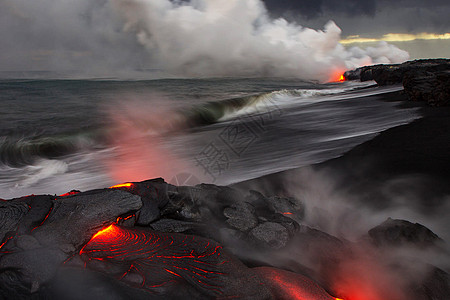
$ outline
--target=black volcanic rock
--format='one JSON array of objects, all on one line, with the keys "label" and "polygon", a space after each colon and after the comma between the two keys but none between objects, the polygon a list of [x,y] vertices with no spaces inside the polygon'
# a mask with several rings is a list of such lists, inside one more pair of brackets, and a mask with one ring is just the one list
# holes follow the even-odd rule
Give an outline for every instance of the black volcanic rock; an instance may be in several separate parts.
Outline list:
[{"label": "black volcanic rock", "polygon": [[123,191],[105,190],[99,190],[91,192],[79,194],[61,199],[55,200],[53,208],[48,218],[44,224],[33,231],[33,236],[43,245],[54,246],[59,245],[70,244],[75,247],[79,247],[101,228],[106,225],[116,221],[117,217],[126,213],[138,210],[143,206],[140,197]]},{"label": "black volcanic rock", "polygon": [[[294,198],[273,196],[269,197],[255,191],[248,192],[227,187],[204,184],[178,187],[168,184],[161,179],[126,184],[111,188],[58,196],[31,196],[0,202],[0,220],[4,226],[0,243],[0,299],[66,299],[64,293],[69,292],[78,295],[68,299],[190,299],[232,298],[253,299],[294,299],[300,295],[309,299],[335,300],[321,286],[333,291],[333,277],[344,259],[353,259],[352,243],[299,223],[305,213],[303,203]],[[437,243],[441,240],[418,225],[403,221],[393,221],[395,226],[389,223],[380,225],[370,232],[371,239],[397,245],[391,241],[404,240],[408,243],[419,244]],[[441,300],[448,289],[445,283],[448,274],[431,266],[425,281],[417,281],[417,292]],[[308,278],[313,278],[320,282],[320,286]]]},{"label": "black volcanic rock", "polygon": [[421,247],[425,247],[436,246],[444,241],[423,225],[416,223],[414,224],[404,220],[399,220],[388,218],[386,221],[372,229],[368,233],[371,240],[376,246],[388,246],[411,245]]},{"label": "black volcanic rock", "polygon": [[33,195],[20,199],[23,201],[29,206],[29,210],[23,218],[20,223],[17,233],[20,234],[27,234],[31,232],[35,228],[41,224],[49,214],[53,206],[55,198],[54,196],[46,195]]},{"label": "black volcanic rock", "polygon": [[367,66],[345,72],[344,77],[348,80],[358,80],[362,81],[375,80],[379,86],[398,84],[403,84],[405,91],[411,101],[424,101],[433,106],[450,106],[450,59],[423,59],[419,60],[409,61],[402,64],[380,65]]},{"label": "black volcanic rock", "polygon": [[16,231],[19,223],[20,223],[21,219],[25,216],[29,209],[26,203],[20,202],[17,200],[12,200],[10,201],[0,201],[0,240],[4,240],[6,234],[11,231]]},{"label": "black volcanic rock", "polygon": [[421,284],[415,287],[415,291],[416,295],[423,295],[423,299],[444,299],[450,295],[450,275],[446,272],[440,269],[435,267],[431,267],[431,271],[427,272],[425,279],[423,280]]},{"label": "black volcanic rock", "polygon": [[450,70],[437,72],[407,72],[403,78],[403,84],[405,92],[410,100],[415,101],[423,101],[432,106],[450,106]]},{"label": "black volcanic rock", "polygon": [[286,246],[289,240],[289,234],[287,229],[283,226],[277,223],[269,222],[265,222],[250,231],[249,236],[252,239],[258,244],[265,248],[280,249]]},{"label": "black volcanic rock", "polygon": [[230,207],[225,208],[223,212],[224,216],[227,218],[226,223],[232,228],[237,229],[243,232],[245,232],[257,226],[258,225],[258,221],[253,208],[250,204],[244,202],[238,205],[234,205]]},{"label": "black volcanic rock", "polygon": [[169,185],[161,178],[157,178],[155,179],[148,180],[141,182],[137,182],[131,183],[131,186],[127,186],[115,188],[116,189],[121,190],[140,196],[142,203],[142,207],[137,218],[137,224],[145,226],[156,220],[160,217],[160,208],[165,207],[169,200],[168,191]]},{"label": "black volcanic rock", "polygon": [[170,219],[160,219],[149,226],[156,231],[167,232],[182,233],[188,231],[203,229],[204,225],[200,223],[183,221]]},{"label": "black volcanic rock", "polygon": [[406,73],[432,72],[432,73],[450,70],[450,59],[422,59],[420,60],[409,61],[402,64],[387,64],[367,66],[345,72],[344,77],[348,80],[358,80],[362,81],[375,80],[379,86],[385,85],[400,84],[402,81]]}]

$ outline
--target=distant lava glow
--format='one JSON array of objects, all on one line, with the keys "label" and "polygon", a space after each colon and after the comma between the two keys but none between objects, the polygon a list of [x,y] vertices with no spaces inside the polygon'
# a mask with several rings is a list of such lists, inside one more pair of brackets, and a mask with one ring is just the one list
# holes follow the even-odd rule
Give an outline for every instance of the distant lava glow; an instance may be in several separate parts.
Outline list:
[{"label": "distant lava glow", "polygon": [[345,70],[341,69],[336,69],[338,70],[333,71],[330,76],[329,78],[329,82],[342,82],[346,81],[346,79],[344,75]]}]

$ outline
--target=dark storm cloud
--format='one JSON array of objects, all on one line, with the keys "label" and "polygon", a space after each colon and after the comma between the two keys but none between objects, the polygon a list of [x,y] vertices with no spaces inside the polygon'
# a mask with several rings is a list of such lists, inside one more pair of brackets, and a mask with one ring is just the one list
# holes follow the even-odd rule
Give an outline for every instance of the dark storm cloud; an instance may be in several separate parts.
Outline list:
[{"label": "dark storm cloud", "polygon": [[409,8],[407,7],[424,8],[436,8],[436,6],[444,5],[448,5],[448,0],[430,0],[426,1],[420,0],[399,0],[395,1],[387,0],[368,0],[364,1],[358,0],[263,0],[269,11],[275,14],[293,13],[294,12],[309,17],[316,17],[325,13],[344,13],[350,16],[357,14],[363,14],[371,16],[375,15],[376,11],[384,7]]},{"label": "dark storm cloud", "polygon": [[[239,20],[251,28],[257,23],[246,19],[241,14],[252,16],[256,14],[259,22],[269,25],[263,28],[268,34],[261,40],[301,38],[291,32],[302,32],[307,36],[309,32],[323,33],[324,25],[331,19],[342,29],[342,36],[356,35],[378,37],[388,33],[415,33],[420,32],[441,33],[450,32],[450,0],[400,0],[396,1],[380,0],[263,0],[270,15],[275,17],[284,16],[288,21],[266,18],[266,12],[259,0],[160,0],[156,1],[118,0],[58,0],[0,0],[0,71],[33,70],[81,70],[89,74],[108,74],[146,69],[165,69],[156,58],[158,54],[154,49],[152,36],[147,35],[154,27],[134,33],[134,29],[148,26],[145,15],[152,11],[138,10],[135,15],[124,15],[114,7],[114,3],[128,5],[135,2],[137,6],[171,6],[166,2],[171,1],[184,5],[217,7],[225,10],[230,4],[244,7],[244,12],[239,9],[228,16],[229,20]],[[173,22],[180,26],[179,32],[188,29],[186,21],[182,19],[169,20],[168,16],[162,16],[162,23]],[[171,26],[164,26],[155,37],[164,39],[174,34],[176,39],[181,36],[176,33],[167,33]],[[256,36],[250,35],[246,39],[233,41],[232,45],[248,45]],[[332,45],[338,43],[340,37],[337,26],[327,26],[332,29],[328,34],[335,32]],[[182,47],[174,45],[175,49],[191,48],[193,40],[186,40]],[[327,44],[323,40],[315,39],[305,45]],[[204,25],[199,27],[206,32],[215,26]],[[222,31],[232,36],[236,33],[223,27]],[[213,51],[213,56],[224,50],[220,48]],[[191,23],[199,22],[199,18],[193,17]],[[204,39],[205,44],[209,46],[211,39]],[[312,28],[312,31],[307,30],[303,32],[300,28]],[[235,52],[228,51],[223,57]],[[255,47],[259,52],[264,47]],[[135,23],[137,19],[146,21]],[[269,56],[274,53],[267,50]],[[194,11],[188,9],[179,11]]]},{"label": "dark storm cloud", "polygon": [[138,68],[140,63],[146,61],[141,58],[147,55],[142,49],[133,35],[123,34],[123,24],[114,14],[110,8],[108,0],[95,1],[81,0],[77,1],[61,0],[57,2],[50,0],[0,0],[0,70],[4,71],[15,70],[66,70],[79,69],[91,73],[98,71],[104,73],[111,69],[130,65],[134,68]]},{"label": "dark storm cloud", "polygon": [[387,0],[367,0],[367,1],[355,0],[263,0],[272,16],[277,17],[282,16],[306,26],[315,28],[319,28],[326,21],[332,19],[343,29],[344,35],[361,34],[366,33],[374,35],[392,32],[410,33],[419,32],[429,32],[444,33],[450,31],[450,1],[446,0],[399,0],[395,1]]},{"label": "dark storm cloud", "polygon": [[357,14],[373,15],[375,13],[376,5],[376,0],[361,1],[359,0],[264,0],[265,3],[269,11],[273,14],[280,14],[282,15],[286,13],[292,14],[294,12],[310,18],[316,17],[320,15],[325,11],[330,11],[348,14],[350,15]]}]

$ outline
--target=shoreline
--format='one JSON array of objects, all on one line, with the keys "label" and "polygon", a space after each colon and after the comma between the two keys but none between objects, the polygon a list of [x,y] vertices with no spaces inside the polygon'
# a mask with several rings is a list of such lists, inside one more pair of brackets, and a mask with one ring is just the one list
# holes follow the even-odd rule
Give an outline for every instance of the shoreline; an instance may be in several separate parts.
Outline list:
[{"label": "shoreline", "polygon": [[[277,194],[289,197],[294,185],[302,189],[308,189],[308,182],[311,175],[326,179],[330,189],[338,193],[349,196],[353,205],[364,207],[377,211],[385,211],[399,207],[397,198],[410,198],[410,202],[402,203],[406,208],[419,212],[424,216],[431,217],[449,206],[450,194],[450,120],[450,107],[430,107],[426,103],[409,101],[403,92],[395,92],[384,95],[371,97],[379,97],[380,101],[398,102],[399,107],[418,107],[421,117],[407,124],[397,126],[381,132],[371,139],[356,146],[338,157],[312,165],[279,172],[234,184],[229,186],[242,191],[252,189],[257,190],[264,194]],[[450,238],[450,234],[446,232],[441,232],[444,239]]]},{"label": "shoreline", "polygon": [[[375,156],[379,163],[384,163],[384,169],[379,165],[372,168],[374,173],[385,173],[396,169],[385,165],[390,161],[397,159],[400,173],[410,173],[415,172],[445,176],[445,178],[450,178],[450,169],[445,167],[450,165],[450,152],[450,143],[447,142],[446,137],[450,138],[450,107],[429,107],[424,102],[410,102],[402,92],[393,92],[383,95],[369,96],[364,98],[379,98],[379,101],[398,102],[398,106],[407,108],[416,107],[421,116],[412,122],[387,129],[379,133],[373,138],[354,147],[340,156],[312,165],[270,174],[230,185],[236,187],[260,180],[278,176],[285,173],[289,173],[310,167],[317,170],[334,169],[346,169],[350,173],[354,173],[350,167],[344,164],[350,164],[350,160],[355,159],[362,160],[364,155]],[[406,157],[402,151],[403,147],[412,148]],[[422,163],[424,158],[429,165]],[[411,164],[409,170],[407,164]]]},{"label": "shoreline", "polygon": [[[85,192],[73,191],[59,196],[33,195],[0,202],[3,212],[2,244],[0,248],[0,271],[19,270],[26,276],[7,277],[0,272],[0,296],[29,299],[36,295],[56,300],[66,293],[59,288],[70,284],[83,299],[89,294],[99,298],[116,293],[137,299],[148,299],[155,292],[163,298],[191,299],[214,298],[218,295],[257,299],[290,298],[284,287],[289,286],[298,291],[308,292],[307,299],[348,299],[358,291],[353,284],[363,284],[378,299],[420,299],[445,299],[449,292],[448,279],[449,267],[446,230],[448,221],[439,215],[450,195],[448,161],[449,146],[446,138],[450,130],[450,108],[428,108],[418,103],[404,102],[406,95],[396,92],[374,97],[380,101],[398,101],[399,106],[419,108],[422,117],[410,123],[388,129],[339,157],[306,167],[289,170],[228,186],[201,184],[192,187],[170,185],[161,178],[121,184],[106,189],[90,190]],[[412,215],[397,216],[391,214],[398,204],[410,206],[436,219],[436,223],[424,222]],[[383,194],[390,186],[398,196],[404,193],[411,203],[388,198],[394,194]],[[218,287],[212,292],[203,285]],[[212,266],[213,270],[201,269],[203,265]],[[416,277],[408,277],[414,272],[421,273]],[[162,290],[159,286],[173,283]]]}]

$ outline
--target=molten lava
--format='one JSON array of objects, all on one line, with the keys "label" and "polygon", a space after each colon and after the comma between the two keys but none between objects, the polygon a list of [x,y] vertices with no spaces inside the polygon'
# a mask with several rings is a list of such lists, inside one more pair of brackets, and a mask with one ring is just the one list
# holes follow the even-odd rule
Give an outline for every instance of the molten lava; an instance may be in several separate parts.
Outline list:
[{"label": "molten lava", "polygon": [[135,184],[131,183],[125,183],[116,185],[110,187],[110,189],[120,188],[127,187],[131,187]]},{"label": "molten lava", "polygon": [[[14,237],[12,236],[11,236],[7,238],[6,239],[1,245],[0,243],[0,250],[2,249],[5,244],[8,244],[6,243]],[[1,253],[5,253],[1,251],[0,252]]]},{"label": "molten lava", "polygon": [[[81,257],[87,268],[106,273],[127,284],[157,294],[173,292],[173,298],[180,298],[179,291],[186,291],[192,288],[206,297],[218,299],[246,298],[250,295],[271,295],[277,299],[320,300],[342,300],[331,296],[313,281],[301,275],[281,270],[266,267],[250,269],[224,250],[216,242],[195,236],[175,233],[166,233],[143,229],[122,227],[115,223],[96,233],[80,252]],[[170,293],[166,298],[172,298]]]},{"label": "molten lava", "polygon": [[[229,262],[221,255],[222,247],[210,241],[198,237],[176,234],[158,233],[148,230],[141,230],[126,228],[113,224],[96,233],[80,252],[89,267],[96,268],[99,261],[107,265],[114,265],[113,272],[120,268],[121,272],[113,275],[125,282],[131,278],[141,278],[138,285],[147,290],[151,291],[164,285],[172,285],[185,280],[201,289],[207,294],[216,297],[222,294],[219,278],[227,272]],[[104,265],[101,270],[105,269]]]},{"label": "molten lava", "polygon": [[77,191],[70,191],[70,192],[59,195],[59,197],[64,197],[78,194],[81,192]]},{"label": "molten lava", "polygon": [[331,73],[329,78],[329,82],[341,82],[346,81],[346,79],[344,75],[345,70],[343,69],[338,69],[336,70],[335,70]]},{"label": "molten lava", "polygon": [[102,239],[110,239],[117,235],[119,233],[117,230],[117,229],[114,224],[111,224],[110,226],[106,228],[101,230],[94,235],[91,240],[91,241],[96,239],[98,237]]}]

